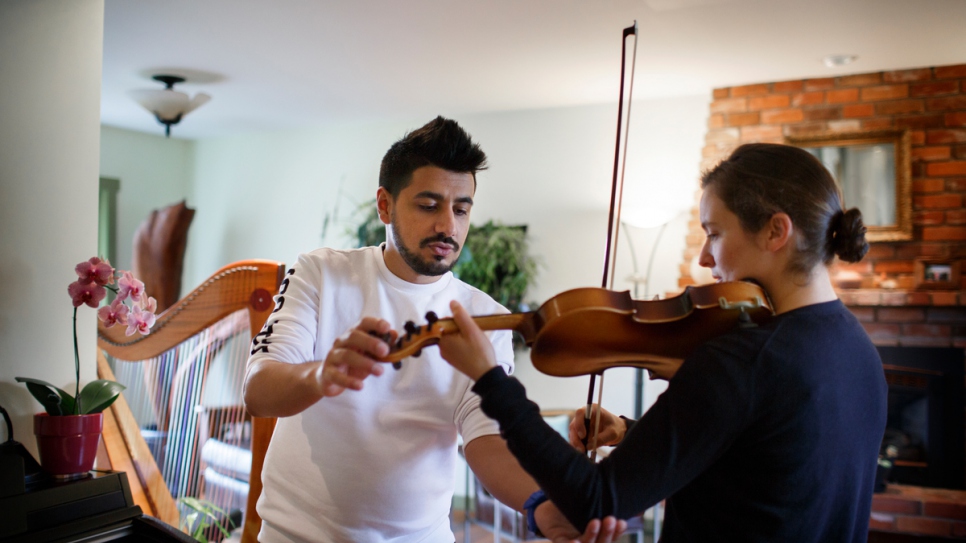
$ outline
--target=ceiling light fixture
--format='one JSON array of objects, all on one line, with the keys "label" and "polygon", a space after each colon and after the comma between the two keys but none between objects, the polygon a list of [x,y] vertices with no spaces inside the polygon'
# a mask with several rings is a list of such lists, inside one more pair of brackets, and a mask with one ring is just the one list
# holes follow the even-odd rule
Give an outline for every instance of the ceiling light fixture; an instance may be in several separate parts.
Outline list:
[{"label": "ceiling light fixture", "polygon": [[858,56],[856,55],[829,55],[823,58],[823,62],[827,67],[832,68],[844,66],[857,60]]},{"label": "ceiling light fixture", "polygon": [[130,91],[130,95],[141,105],[155,116],[159,123],[164,124],[166,137],[170,137],[171,125],[178,124],[185,115],[209,101],[212,97],[203,93],[198,93],[192,99],[186,94],[173,89],[174,84],[185,82],[185,78],[173,75],[155,75],[151,78],[165,84],[166,88],[162,90],[146,89]]}]

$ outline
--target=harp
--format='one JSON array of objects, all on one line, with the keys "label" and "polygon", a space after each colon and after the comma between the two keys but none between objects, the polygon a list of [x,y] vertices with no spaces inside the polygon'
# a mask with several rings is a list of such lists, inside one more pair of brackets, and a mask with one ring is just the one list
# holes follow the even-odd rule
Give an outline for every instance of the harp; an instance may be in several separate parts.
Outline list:
[{"label": "harp", "polygon": [[[159,315],[150,335],[125,336],[124,327],[98,328],[98,377],[119,381],[128,388],[105,413],[102,458],[112,469],[128,473],[134,499],[144,512],[176,527],[189,512],[179,499],[187,497],[197,498],[226,511],[243,511],[243,542],[254,542],[261,524],[254,507],[261,490],[261,466],[276,420],[248,416],[242,401],[242,388],[251,342],[273,310],[272,296],[277,292],[284,273],[284,264],[266,260],[245,260],[224,267],[183,298]],[[212,527],[211,540],[217,540],[217,528]]]}]

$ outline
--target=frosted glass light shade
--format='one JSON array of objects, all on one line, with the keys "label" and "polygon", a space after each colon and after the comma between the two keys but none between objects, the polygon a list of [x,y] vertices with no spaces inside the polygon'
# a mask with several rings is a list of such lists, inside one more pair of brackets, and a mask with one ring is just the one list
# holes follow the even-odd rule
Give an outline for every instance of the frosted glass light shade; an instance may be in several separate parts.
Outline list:
[{"label": "frosted glass light shade", "polygon": [[146,109],[158,117],[159,121],[175,121],[209,101],[211,97],[204,93],[198,93],[192,98],[180,91],[167,89],[163,90],[134,90],[129,92],[130,96]]}]

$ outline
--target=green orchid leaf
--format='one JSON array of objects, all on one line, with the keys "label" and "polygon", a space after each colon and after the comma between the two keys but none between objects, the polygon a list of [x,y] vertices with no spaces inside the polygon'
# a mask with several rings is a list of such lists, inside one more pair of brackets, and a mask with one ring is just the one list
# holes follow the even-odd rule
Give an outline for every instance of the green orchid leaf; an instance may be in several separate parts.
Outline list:
[{"label": "green orchid leaf", "polygon": [[26,384],[29,392],[41,403],[45,410],[49,415],[56,416],[73,414],[75,404],[73,396],[48,382],[37,379],[20,377],[15,377],[16,381]]},{"label": "green orchid leaf", "polygon": [[90,382],[84,387],[80,393],[81,407],[83,414],[91,414],[101,412],[112,404],[126,387],[117,382],[102,379]]}]

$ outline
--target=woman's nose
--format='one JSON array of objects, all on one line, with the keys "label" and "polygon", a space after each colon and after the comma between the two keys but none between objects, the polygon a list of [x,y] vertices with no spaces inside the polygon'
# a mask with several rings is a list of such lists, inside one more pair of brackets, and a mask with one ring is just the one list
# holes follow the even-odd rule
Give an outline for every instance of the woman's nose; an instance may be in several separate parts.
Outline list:
[{"label": "woman's nose", "polygon": [[713,268],[715,263],[714,259],[710,252],[707,241],[703,246],[700,254],[698,262],[700,266],[708,268]]}]

